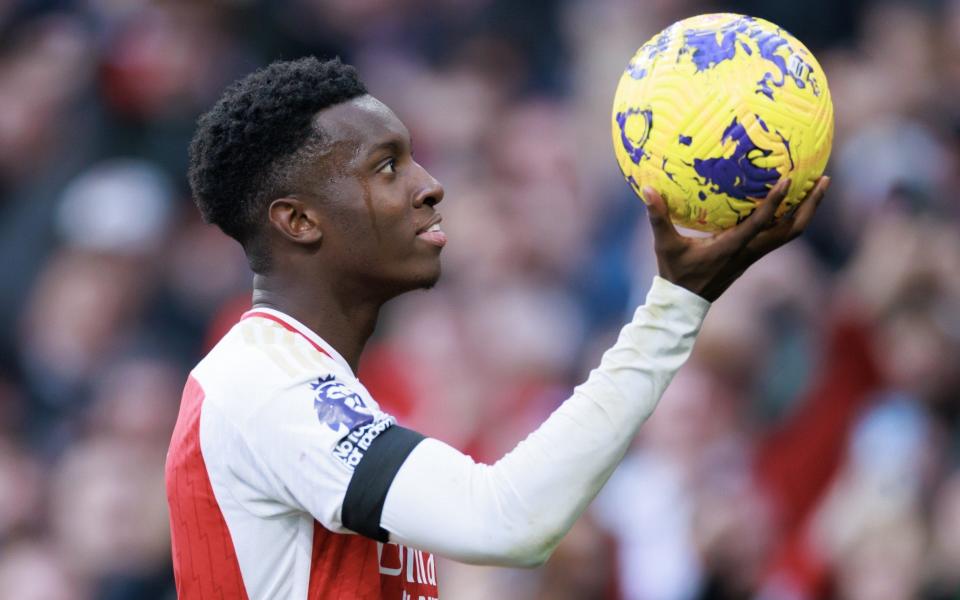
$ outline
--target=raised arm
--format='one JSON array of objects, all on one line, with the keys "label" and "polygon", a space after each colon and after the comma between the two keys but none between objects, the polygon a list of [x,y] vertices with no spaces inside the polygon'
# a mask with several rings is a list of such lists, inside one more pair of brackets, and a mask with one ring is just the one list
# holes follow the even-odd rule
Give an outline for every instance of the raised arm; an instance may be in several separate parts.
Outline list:
[{"label": "raised arm", "polygon": [[[586,381],[534,432],[494,465],[477,464],[457,450],[433,438],[417,442],[391,481],[381,481],[382,490],[366,489],[361,495],[382,503],[346,525],[374,537],[388,533],[390,540],[465,562],[534,567],[545,560],[615,469],[641,424],[649,417],[673,376],[687,358],[709,305],[754,261],[802,233],[823,196],[828,182],[824,177],[794,214],[775,222],[774,215],[785,194],[787,183],[776,186],[749,218],[735,228],[709,238],[693,239],[679,235],[670,221],[666,203],[650,189],[646,192],[660,276],[655,280],[646,300]],[[381,439],[376,440],[364,460],[377,457]]]}]

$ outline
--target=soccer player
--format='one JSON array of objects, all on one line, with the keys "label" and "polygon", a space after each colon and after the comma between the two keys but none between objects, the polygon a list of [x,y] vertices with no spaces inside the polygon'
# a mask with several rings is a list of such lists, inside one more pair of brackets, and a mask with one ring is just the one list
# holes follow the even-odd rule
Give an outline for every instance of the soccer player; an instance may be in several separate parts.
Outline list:
[{"label": "soccer player", "polygon": [[710,239],[688,239],[675,232],[664,199],[646,189],[659,272],[647,298],[587,380],[530,436],[494,465],[477,464],[452,447],[404,428],[382,410],[355,376],[361,353],[384,302],[404,292],[434,285],[440,274],[440,253],[447,240],[437,208],[444,190],[413,157],[409,132],[389,108],[368,94],[354,69],[340,62],[306,59],[272,64],[235,83],[200,121],[190,152],[190,182],[202,216],[242,244],[254,273],[253,307],[190,373],[165,467],[176,581],[180,598],[423,599],[439,597],[434,554],[476,564],[531,566],[542,564],[616,467],[634,436],[689,353],[708,307],[752,262],[803,232],[827,186],[823,177],[793,216],[773,218],[788,186],[781,181],[745,222]]}]

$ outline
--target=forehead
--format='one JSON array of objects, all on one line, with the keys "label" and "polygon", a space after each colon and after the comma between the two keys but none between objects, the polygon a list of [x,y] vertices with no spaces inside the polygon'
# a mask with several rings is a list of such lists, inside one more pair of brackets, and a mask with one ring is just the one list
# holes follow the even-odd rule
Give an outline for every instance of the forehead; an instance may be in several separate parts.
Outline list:
[{"label": "forehead", "polygon": [[390,108],[372,96],[364,95],[319,111],[315,119],[316,124],[324,134],[326,141],[330,144],[352,150],[358,157],[380,144],[399,138],[405,140],[408,136],[408,130]]}]

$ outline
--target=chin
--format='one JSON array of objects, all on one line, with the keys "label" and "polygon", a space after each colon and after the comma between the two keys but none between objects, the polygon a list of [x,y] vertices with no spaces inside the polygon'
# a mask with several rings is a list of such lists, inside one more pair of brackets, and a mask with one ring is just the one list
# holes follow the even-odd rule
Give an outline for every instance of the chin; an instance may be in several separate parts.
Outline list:
[{"label": "chin", "polygon": [[439,264],[438,264],[435,270],[431,273],[427,274],[421,279],[415,287],[415,289],[430,289],[434,287],[440,279],[441,271]]},{"label": "chin", "polygon": [[414,272],[408,273],[406,277],[395,280],[393,287],[393,293],[389,294],[391,296],[396,296],[407,292],[424,289],[430,289],[436,285],[440,278],[441,272],[439,261],[427,267],[421,267]]}]

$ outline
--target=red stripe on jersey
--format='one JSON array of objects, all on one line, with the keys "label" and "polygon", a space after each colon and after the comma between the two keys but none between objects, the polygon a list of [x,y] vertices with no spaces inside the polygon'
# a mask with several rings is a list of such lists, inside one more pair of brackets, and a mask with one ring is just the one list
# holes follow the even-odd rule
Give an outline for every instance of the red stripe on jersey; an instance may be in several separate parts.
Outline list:
[{"label": "red stripe on jersey", "polygon": [[279,324],[285,329],[291,332],[299,334],[305,339],[318,351],[325,355],[330,356],[328,352],[292,325],[272,314],[254,310],[245,313],[241,318],[241,320],[253,317],[258,317],[271,320]]},{"label": "red stripe on jersey", "polygon": [[416,599],[434,600],[439,597],[436,577],[435,558],[428,553],[393,544],[380,544],[363,536],[332,533],[315,520],[314,525],[308,600],[393,600]]},{"label": "red stripe on jersey", "polygon": [[243,582],[238,560],[228,528],[213,491],[200,448],[200,415],[205,392],[194,378],[190,376],[183,392],[179,414],[167,456],[165,472],[171,526],[173,563],[178,599],[183,600],[215,598],[248,598]]},{"label": "red stripe on jersey", "polygon": [[338,534],[331,532],[315,521],[314,526],[310,574],[307,600],[379,600],[387,597],[382,595],[376,542],[362,536]]}]

